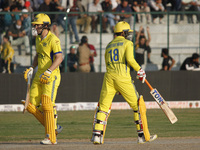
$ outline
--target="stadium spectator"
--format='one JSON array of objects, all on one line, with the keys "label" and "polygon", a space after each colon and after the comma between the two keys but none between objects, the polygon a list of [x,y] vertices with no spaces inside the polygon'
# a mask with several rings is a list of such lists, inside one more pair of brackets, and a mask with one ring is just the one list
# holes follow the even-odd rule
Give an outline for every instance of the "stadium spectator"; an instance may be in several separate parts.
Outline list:
[{"label": "stadium spectator", "polygon": [[26,0],[24,4],[24,8],[28,10],[28,12],[33,12],[33,8],[32,8],[29,0]]},{"label": "stadium spectator", "polygon": [[110,28],[113,33],[114,31],[115,22],[116,18],[115,15],[111,13],[107,13],[110,12],[112,12],[112,1],[110,0],[106,0],[102,1],[101,5],[104,12],[108,12],[104,14],[105,20],[106,23],[107,21],[110,25]]},{"label": "stadium spectator", "polygon": [[[185,12],[186,11],[198,11],[198,4],[196,0],[182,0],[181,7],[181,11]],[[187,13],[187,17],[188,23],[194,23],[193,16],[192,18],[193,14],[189,13],[188,15]],[[200,14],[198,13],[196,13],[197,23],[200,21]],[[183,21],[184,17],[183,15],[185,15],[183,14],[185,13],[181,14],[181,19],[179,20]]]},{"label": "stadium spectator", "polygon": [[13,65],[11,65],[12,60],[14,55],[14,51],[9,41],[9,37],[6,35],[4,35],[3,40],[3,44],[0,51],[1,56],[0,61],[1,61],[0,64],[0,73],[9,73],[9,74],[13,73],[14,67],[13,69]]},{"label": "stadium spectator", "polygon": [[85,36],[81,37],[87,41],[87,46],[89,47],[91,55],[89,59],[91,69],[90,72],[95,72],[94,61],[94,57],[98,56],[97,55],[96,49],[95,49],[94,45],[88,43],[88,39],[87,36]]},{"label": "stadium spectator", "polygon": [[116,11],[115,10],[117,7],[120,2],[121,4],[121,0],[111,0],[112,6],[112,11]]},{"label": "stadium spectator", "polygon": [[[157,0],[153,1],[155,0],[151,0],[149,1],[150,3],[151,12],[164,12],[165,9],[163,5],[162,4],[162,0]],[[164,23],[162,19],[163,19],[164,16],[165,15],[161,14],[155,13],[157,14],[152,14],[153,19],[153,23],[156,24],[158,24],[157,18],[159,18],[159,23],[162,24]]]},{"label": "stadium spectator", "polygon": [[149,24],[151,23],[151,19],[150,8],[147,3],[148,2],[144,1],[143,2],[141,5],[140,12],[144,12],[145,13],[141,14],[141,20],[143,23],[143,18],[147,17],[146,18],[146,23]]},{"label": "stadium spectator", "polygon": [[[123,2],[117,6],[116,11],[117,12],[125,13],[129,13],[132,12],[132,11],[128,4],[128,0],[123,0]],[[129,23],[132,28],[132,24],[130,24],[131,22],[131,18],[132,14],[119,14],[120,18],[120,21],[125,21]]]},{"label": "stadium spectator", "polygon": [[[94,32],[98,33],[97,25],[99,21],[100,17],[98,14],[95,13],[99,12],[103,12],[101,5],[99,4],[99,0],[93,0],[93,2],[88,4],[88,12],[95,12],[94,14],[90,14],[91,18],[92,16],[92,20],[91,22],[92,26],[91,26],[92,28],[91,33],[96,33]],[[106,20],[102,15],[102,25],[103,31],[101,32],[106,33],[107,33],[106,28]]]},{"label": "stadium spectator", "polygon": [[150,45],[151,38],[150,34],[149,27],[145,28],[147,29],[147,36],[148,34],[147,39],[144,34],[144,29],[141,25],[140,28],[136,38],[135,47],[135,58],[139,65],[143,65],[144,63],[144,55],[146,50],[147,52],[147,63],[153,63],[150,61],[150,57],[151,49],[149,43]]},{"label": "stadium spectator", "polygon": [[[30,55],[30,47],[29,40],[28,36],[27,36],[25,31],[22,25],[22,24],[21,20],[17,20],[16,24],[14,24],[9,28],[8,33],[11,43],[12,46],[21,46],[23,44],[25,45],[26,55]],[[19,55],[21,55],[21,50],[19,50]]]},{"label": "stadium spectator", "polygon": [[[21,12],[22,6],[18,4],[13,4],[12,6],[11,4],[10,11],[15,13],[16,12]],[[15,22],[16,24],[16,21],[20,19],[20,15],[18,14],[11,14],[12,20],[13,25]]]},{"label": "stadium spectator", "polygon": [[199,56],[200,58],[199,54],[195,53],[194,54],[193,52],[192,57],[189,57],[185,59],[180,68],[180,70],[196,71],[200,71]]},{"label": "stadium spectator", "polygon": [[[80,31],[78,32],[83,33],[88,33],[89,31],[90,26],[92,19],[89,15],[88,17],[88,14],[84,13],[83,15],[83,12],[86,12],[86,10],[84,6],[82,5],[81,0],[79,0],[77,3],[78,7],[81,13],[82,12],[82,14],[80,14],[76,22],[76,24],[80,26]],[[83,29],[84,27],[83,31],[81,30],[83,26]]]},{"label": "stadium spectator", "polygon": [[93,54],[91,54],[90,50],[87,44],[87,37],[85,36],[84,35],[81,39],[81,43],[80,43],[78,48],[77,51],[78,60],[79,70],[78,68],[79,72],[90,72],[91,69],[89,61],[90,56],[93,56]]},{"label": "stadium spectator", "polygon": [[45,1],[43,0],[31,0],[30,3],[33,10],[33,11],[37,11],[42,3]]},{"label": "stadium spectator", "polygon": [[[38,10],[40,12],[45,12],[49,13],[47,12],[52,12],[56,11],[55,3],[51,2],[51,0],[44,0],[44,1],[40,6]],[[52,30],[53,28],[55,35],[56,33],[57,38],[59,36],[58,33],[57,19],[57,15],[55,14],[49,14],[49,16],[52,22],[52,27],[53,25]]]},{"label": "stadium spectator", "polygon": [[[53,11],[55,7],[51,1],[52,0],[44,0],[44,1],[40,6],[38,9],[39,12],[46,12],[47,13]],[[55,14],[51,14],[49,15],[53,23],[55,20],[54,21],[55,17]]]},{"label": "stadium spectator", "polygon": [[[76,25],[77,19],[79,14],[78,13],[76,14],[68,14],[68,24],[69,24],[75,36],[75,42],[73,42],[73,35],[71,32],[70,35],[70,44],[78,44],[79,42],[79,38],[77,29]],[[70,12],[79,12],[79,9],[77,4],[77,0],[73,0],[73,3],[71,8],[70,6],[72,5],[68,5],[68,8],[70,8]]]},{"label": "stadium spectator", "polygon": [[[11,26],[13,22],[12,23],[12,18],[11,14],[7,13],[3,16],[2,21],[3,19],[2,23],[4,23],[4,28],[6,32],[10,26]],[[10,12],[10,6],[8,2],[6,3],[4,3],[3,13],[4,12]]]},{"label": "stadium spectator", "polygon": [[169,52],[167,48],[163,48],[162,50],[161,57],[163,57],[162,68],[161,70],[165,71],[169,70],[170,71],[174,65],[175,64],[175,60],[170,56],[169,57]]},{"label": "stadium spectator", "polygon": [[76,53],[76,46],[72,45],[70,48],[70,53],[67,54],[67,64],[69,72],[76,72],[77,70],[78,59]]},{"label": "stadium spectator", "polygon": [[26,9],[22,9],[23,14],[21,15],[22,25],[25,31],[27,36],[30,36],[31,28],[31,19],[28,13],[28,10]]},{"label": "stadium spectator", "polygon": [[[181,5],[182,7],[181,2],[183,0],[176,0],[175,3],[174,10],[177,12],[181,11]],[[177,24],[178,22],[178,14],[175,14],[175,16],[174,23]],[[180,19],[180,21],[183,21],[183,15]],[[181,15],[180,14],[180,16],[181,16]]]},{"label": "stadium spectator", "polygon": [[129,0],[129,4],[132,9],[132,11],[137,13],[136,18],[136,22],[139,23],[141,22],[141,14],[138,12],[140,12],[140,8],[137,0],[131,0],[130,2]]},{"label": "stadium spectator", "polygon": [[[65,19],[64,21],[65,14],[55,14],[55,16],[53,25],[52,29],[53,27],[55,34],[56,32],[57,37],[59,37],[58,28],[56,28],[57,25],[61,25],[61,26],[63,29],[64,30],[60,32],[63,33],[65,32],[66,25],[65,24]],[[66,7],[61,6],[61,4],[59,0],[53,0],[52,3],[54,6],[52,10],[54,12],[62,12],[66,11]]]}]

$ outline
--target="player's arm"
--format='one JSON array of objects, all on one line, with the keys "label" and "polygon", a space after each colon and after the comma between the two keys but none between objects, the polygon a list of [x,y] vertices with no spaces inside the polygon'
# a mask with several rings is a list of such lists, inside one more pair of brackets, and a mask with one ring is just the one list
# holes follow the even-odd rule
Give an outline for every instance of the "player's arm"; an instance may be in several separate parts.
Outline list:
[{"label": "player's arm", "polygon": [[31,67],[26,69],[24,72],[24,78],[26,81],[27,83],[28,79],[28,76],[32,76],[33,72],[33,70],[38,64],[38,53],[36,53],[36,56],[34,58],[33,63]]},{"label": "player's arm", "polygon": [[63,59],[62,56],[62,52],[59,52],[55,54],[55,59],[52,64],[44,73],[40,75],[40,83],[45,84],[49,84],[47,83],[51,82],[52,78],[51,77],[52,72],[58,67],[60,67],[58,66],[62,63]]},{"label": "player's arm", "polygon": [[148,46],[151,40],[151,35],[150,34],[149,27],[145,28],[147,29],[147,33],[148,37],[146,44]]},{"label": "player's arm", "polygon": [[52,64],[49,68],[51,71],[55,70],[62,62],[63,61],[62,54],[62,53],[58,53],[55,55],[55,59]]},{"label": "player's arm", "polygon": [[33,63],[32,65],[33,69],[38,65],[38,54],[37,52],[34,58]]},{"label": "player's arm", "polygon": [[133,44],[134,43],[130,42],[127,44],[126,55],[126,59],[129,65],[136,71],[137,71],[137,75],[136,78],[142,81],[143,84],[144,82],[146,77],[146,73],[145,72],[139,65],[134,58],[133,52],[134,50]]},{"label": "player's arm", "polygon": [[130,42],[127,44],[126,53],[126,58],[127,62],[135,71],[139,71],[141,67],[139,65],[134,58],[134,53],[133,55],[134,49],[133,44],[134,43]]},{"label": "player's arm", "polygon": [[171,69],[174,65],[175,63],[175,61],[172,57],[172,61],[171,59],[172,63],[169,68],[170,71]]}]

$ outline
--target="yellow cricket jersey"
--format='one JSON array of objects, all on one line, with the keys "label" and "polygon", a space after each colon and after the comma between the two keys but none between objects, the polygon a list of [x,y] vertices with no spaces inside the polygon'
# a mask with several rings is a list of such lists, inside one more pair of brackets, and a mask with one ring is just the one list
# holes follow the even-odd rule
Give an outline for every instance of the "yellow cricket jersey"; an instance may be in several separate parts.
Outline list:
[{"label": "yellow cricket jersey", "polygon": [[[39,75],[45,72],[52,64],[55,59],[55,54],[62,53],[61,47],[60,44],[60,40],[54,34],[49,31],[46,37],[42,41],[39,35],[36,38],[36,49],[38,56],[38,75]],[[51,73],[55,74],[56,73],[60,73],[59,67],[58,67]]]},{"label": "yellow cricket jersey", "polygon": [[10,43],[8,42],[6,43],[4,43],[2,47],[1,54],[1,58],[5,60],[12,60],[12,59],[14,55],[14,51]]},{"label": "yellow cricket jersey", "polygon": [[106,48],[105,56],[105,60],[107,73],[114,73],[120,76],[129,77],[130,77],[130,66],[136,71],[138,71],[140,68],[139,64],[138,64],[134,58],[134,49],[133,42],[124,38],[123,36],[118,36],[108,44]]}]

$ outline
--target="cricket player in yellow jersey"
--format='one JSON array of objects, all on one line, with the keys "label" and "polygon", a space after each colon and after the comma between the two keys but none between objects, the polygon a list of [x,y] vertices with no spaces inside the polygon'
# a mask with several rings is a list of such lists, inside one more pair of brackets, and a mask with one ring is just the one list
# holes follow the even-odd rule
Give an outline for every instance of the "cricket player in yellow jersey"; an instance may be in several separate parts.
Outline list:
[{"label": "cricket player in yellow jersey", "polygon": [[105,56],[106,70],[107,70],[105,74],[99,101],[98,106],[95,112],[93,126],[93,131],[91,141],[95,144],[104,144],[104,137],[106,129],[107,121],[110,114],[112,101],[116,93],[120,93],[125,99],[133,110],[134,112],[134,120],[136,125],[138,136],[138,142],[139,144],[152,141],[156,139],[157,135],[150,136],[147,123],[146,114],[146,109],[144,101],[142,96],[139,96],[132,81],[130,74],[130,66],[134,68],[135,71],[137,71],[137,78],[141,80],[144,83],[146,76],[145,72],[137,63],[134,58],[134,47],[132,41],[125,39],[129,36],[129,32],[132,32],[128,23],[124,21],[121,21],[116,24],[114,29],[115,37],[106,47]]},{"label": "cricket player in yellow jersey", "polygon": [[3,42],[2,46],[0,50],[1,58],[3,59],[0,59],[1,62],[0,63],[2,66],[0,66],[0,70],[4,71],[3,70],[4,66],[6,70],[6,74],[7,73],[11,74],[12,73],[11,70],[11,63],[14,55],[14,51],[9,41],[9,37],[6,35],[5,34],[3,38]]},{"label": "cricket player in yellow jersey", "polygon": [[45,128],[45,135],[46,135],[45,139],[40,142],[42,144],[57,144],[56,136],[56,132],[62,131],[62,127],[59,125],[57,129],[57,113],[55,109],[55,101],[58,87],[60,83],[61,77],[60,73],[59,66],[63,59],[62,56],[62,52],[60,44],[60,40],[53,34],[51,33],[50,28],[51,21],[48,15],[41,13],[36,15],[32,24],[36,30],[38,35],[36,38],[36,50],[37,52],[33,64],[30,68],[25,70],[24,75],[25,80],[27,80],[27,77],[33,73],[33,69],[38,65],[38,69],[36,73],[31,86],[30,95],[30,102],[27,108],[27,110],[35,116],[38,120]]}]

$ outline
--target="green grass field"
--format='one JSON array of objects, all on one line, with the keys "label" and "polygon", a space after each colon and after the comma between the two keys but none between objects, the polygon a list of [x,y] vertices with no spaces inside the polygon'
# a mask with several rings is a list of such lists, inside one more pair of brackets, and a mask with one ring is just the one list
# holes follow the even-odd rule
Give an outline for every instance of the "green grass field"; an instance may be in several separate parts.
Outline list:
[{"label": "green grass field", "polygon": [[[150,132],[154,134],[156,133],[160,137],[190,137],[194,136],[196,137],[200,137],[200,109],[175,109],[173,110],[176,115],[179,121],[173,125],[169,122],[167,118],[164,114],[159,108],[154,110],[147,110],[147,114]],[[44,136],[44,128],[32,115],[27,112],[23,115],[22,112],[0,112],[0,141],[12,141],[35,140],[41,140]],[[57,122],[64,127],[62,133],[58,135],[58,139],[90,139],[92,131],[92,126],[94,111],[67,111],[63,112],[58,112],[59,117]],[[132,110],[112,110],[109,118],[107,128],[106,134],[106,138],[122,138],[137,137],[136,128],[133,119],[133,114]]]}]

